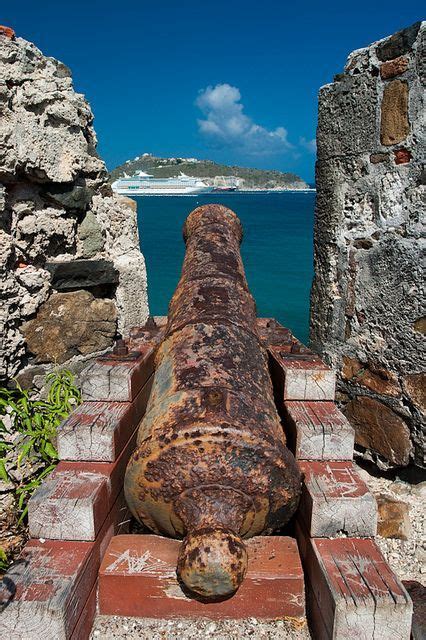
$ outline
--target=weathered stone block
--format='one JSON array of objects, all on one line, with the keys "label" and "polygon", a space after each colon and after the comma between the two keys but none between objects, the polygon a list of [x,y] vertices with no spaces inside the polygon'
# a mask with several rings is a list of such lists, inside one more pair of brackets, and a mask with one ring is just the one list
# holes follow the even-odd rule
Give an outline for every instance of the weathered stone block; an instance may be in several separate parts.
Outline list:
[{"label": "weathered stone block", "polygon": [[335,390],[335,373],[317,357],[313,354],[294,354],[283,351],[281,347],[270,346],[268,350],[271,356],[271,373],[274,385],[280,398],[284,400],[334,400]]},{"label": "weathered stone block", "polygon": [[311,629],[315,640],[346,640],[350,638],[361,640],[409,640],[413,607],[411,600],[405,588],[388,566],[376,544],[371,539],[353,539],[349,538],[331,539],[312,538],[298,525],[296,529],[299,547],[307,578],[306,585],[307,608]]},{"label": "weathered stone block", "polygon": [[98,360],[88,367],[81,375],[81,384],[83,399],[89,401],[131,402],[136,396],[152,374],[154,370],[155,347],[148,345],[141,348],[140,354],[136,359],[127,361],[110,359]]},{"label": "weathered stone block", "polygon": [[104,239],[101,228],[95,216],[92,211],[88,211],[78,230],[78,235],[83,245],[82,253],[85,258],[91,258],[101,251],[104,245]]},{"label": "weathered stone block", "polygon": [[111,346],[116,332],[116,309],[113,301],[106,299],[97,299],[90,293],[86,291],[77,291],[68,293],[54,293],[39,309],[35,318],[25,323],[21,329],[29,351],[34,354],[36,363],[53,362],[62,363],[77,354],[88,354],[101,351]]},{"label": "weathered stone block", "polygon": [[382,144],[388,146],[396,144],[403,141],[408,136],[410,129],[408,118],[408,86],[407,82],[399,80],[395,80],[385,85],[381,107],[381,123],[380,136]]},{"label": "weathered stone block", "polygon": [[93,594],[101,558],[112,535],[119,531],[125,507],[122,493],[117,499],[102,528],[95,542],[72,542],[52,540],[41,541],[32,539],[26,544],[20,558],[5,575],[0,585],[1,628],[4,637],[10,640],[33,640],[40,637],[44,640],[83,640],[88,635],[78,635],[79,631],[91,628],[95,611],[95,603]]},{"label": "weathered stone block", "polygon": [[164,618],[173,618],[181,616],[192,618],[203,617],[214,619],[255,617],[259,619],[294,618],[302,624],[304,620],[304,587],[303,572],[295,540],[285,536],[255,537],[247,541],[249,561],[247,574],[239,590],[232,598],[217,603],[203,603],[185,596],[176,577],[176,564],[179,546],[179,541],[153,535],[126,535],[113,537],[105,554],[99,574],[99,610],[101,614]]},{"label": "weathered stone block", "polygon": [[337,408],[334,402],[285,401],[284,405],[285,413],[285,428],[289,446],[294,452],[296,459],[303,460],[351,460],[353,456],[354,440],[354,431],[346,418]]},{"label": "weathered stone block", "polygon": [[103,474],[87,471],[76,464],[76,468],[64,471],[60,466],[46,479],[29,500],[29,530],[31,537],[64,540],[94,540],[110,508],[107,479]]},{"label": "weathered stone block", "polygon": [[152,384],[152,375],[132,402],[85,402],[72,413],[60,426],[58,430],[58,452],[61,460],[86,461],[98,461],[111,462],[115,461],[145,412]]},{"label": "weathered stone block", "polygon": [[347,380],[356,385],[364,387],[378,394],[387,395],[398,398],[401,394],[401,389],[398,381],[398,377],[392,372],[366,364],[361,364],[358,359],[344,356],[343,359],[341,374],[343,379]]},{"label": "weathered stone block", "polygon": [[352,462],[330,461],[325,462],[313,461],[300,461],[299,465],[304,477],[302,496],[298,511],[298,517],[301,518],[311,537],[333,537],[342,531],[350,536],[357,537],[375,536],[377,527],[377,507],[375,498],[371,495],[366,484],[362,480],[356,471]]},{"label": "weathered stone block", "polygon": [[123,486],[124,474],[129,457],[133,453],[136,439],[136,429],[117,459],[114,463],[90,462],[70,462],[62,461],[31,497],[29,501],[28,515],[30,536],[51,539],[82,540],[90,541],[95,539]]},{"label": "weathered stone block", "polygon": [[317,154],[320,161],[327,158],[370,152],[374,152],[377,142],[376,116],[377,106],[377,95],[375,83],[375,79],[364,74],[353,76],[347,76],[344,81],[323,87],[320,92],[317,138]]},{"label": "weathered stone block", "polygon": [[410,440],[410,433],[405,421],[388,407],[377,400],[369,397],[359,397],[354,399],[345,407],[344,412],[349,421],[355,429],[355,442],[360,445],[381,455],[395,465],[408,465],[412,448]]},{"label": "weathered stone block", "polygon": [[409,515],[409,506],[404,502],[392,499],[388,496],[382,494],[376,497],[378,508],[378,523],[377,532],[379,536],[386,538],[395,538],[407,540],[410,534],[411,530]]}]

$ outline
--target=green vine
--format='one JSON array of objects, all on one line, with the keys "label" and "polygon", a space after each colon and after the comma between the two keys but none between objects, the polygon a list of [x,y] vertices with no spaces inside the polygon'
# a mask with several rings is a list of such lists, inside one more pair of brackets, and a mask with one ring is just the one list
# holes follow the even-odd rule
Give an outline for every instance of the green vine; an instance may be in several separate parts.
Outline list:
[{"label": "green vine", "polygon": [[[28,499],[41,482],[55,467],[58,462],[56,443],[57,429],[59,425],[81,401],[81,394],[75,383],[73,374],[66,369],[48,374],[45,379],[49,389],[46,400],[36,399],[34,391],[24,389],[16,382],[16,389],[0,388],[0,480],[7,483],[12,482],[15,486],[14,492],[19,515],[18,526],[24,521],[28,508]],[[11,474],[12,469],[20,470],[24,468],[21,481]],[[4,552],[0,547],[0,568],[8,562]]]}]

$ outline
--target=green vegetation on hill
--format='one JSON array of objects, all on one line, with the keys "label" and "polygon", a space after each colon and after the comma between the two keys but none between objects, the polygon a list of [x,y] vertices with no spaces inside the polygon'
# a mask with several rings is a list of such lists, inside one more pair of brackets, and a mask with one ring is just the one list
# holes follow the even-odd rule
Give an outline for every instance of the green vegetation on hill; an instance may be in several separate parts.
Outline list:
[{"label": "green vegetation on hill", "polygon": [[308,186],[300,177],[292,173],[285,173],[273,170],[265,170],[224,165],[208,160],[197,160],[190,158],[158,158],[147,153],[115,168],[110,174],[112,182],[125,174],[132,176],[138,171],[142,171],[159,178],[173,177],[183,173],[189,176],[205,178],[208,182],[218,176],[234,176],[239,178],[243,181],[239,188],[246,189],[302,189]]}]

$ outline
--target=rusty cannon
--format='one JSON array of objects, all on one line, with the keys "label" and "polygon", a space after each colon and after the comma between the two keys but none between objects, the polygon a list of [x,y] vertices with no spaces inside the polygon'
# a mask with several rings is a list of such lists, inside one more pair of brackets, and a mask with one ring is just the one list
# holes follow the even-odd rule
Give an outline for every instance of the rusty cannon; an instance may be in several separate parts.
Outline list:
[{"label": "rusty cannon", "polygon": [[266,355],[256,328],[256,309],[246,281],[240,250],[242,231],[240,221],[232,211],[220,205],[207,205],[195,209],[188,217],[184,226],[186,252],[180,280],[170,303],[166,333],[157,353],[153,386],[146,413],[139,427],[137,445],[128,465],[125,480],[125,496],[134,516],[156,533],[183,539],[180,549],[177,568],[178,577],[190,595],[211,601],[228,597],[238,589],[247,571],[247,552],[243,539],[262,534],[269,534],[286,523],[295,511],[300,496],[300,474],[293,456],[285,445],[285,439],[274,402]]}]

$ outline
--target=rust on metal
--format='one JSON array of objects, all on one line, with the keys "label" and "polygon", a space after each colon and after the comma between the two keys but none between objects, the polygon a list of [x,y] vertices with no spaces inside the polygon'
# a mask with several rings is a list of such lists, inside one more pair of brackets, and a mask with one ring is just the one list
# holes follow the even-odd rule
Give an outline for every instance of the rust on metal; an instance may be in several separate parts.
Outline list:
[{"label": "rust on metal", "polygon": [[118,356],[124,356],[128,354],[128,348],[125,342],[122,338],[118,339],[117,339],[112,350],[113,355]]},{"label": "rust on metal", "polygon": [[146,413],[139,427],[137,447],[128,464],[125,481],[126,498],[135,517],[157,533],[183,539],[177,569],[180,580],[194,596],[212,600],[228,597],[237,590],[243,579],[247,568],[247,554],[243,539],[260,534],[269,534],[286,523],[295,511],[300,496],[300,473],[294,458],[285,445],[285,439],[274,402],[266,351],[256,325],[256,307],[248,288],[239,248],[242,237],[241,223],[233,212],[220,205],[207,205],[194,210],[187,219],[184,228],[186,252],[180,280],[170,303],[166,333],[157,353],[153,387]]}]

